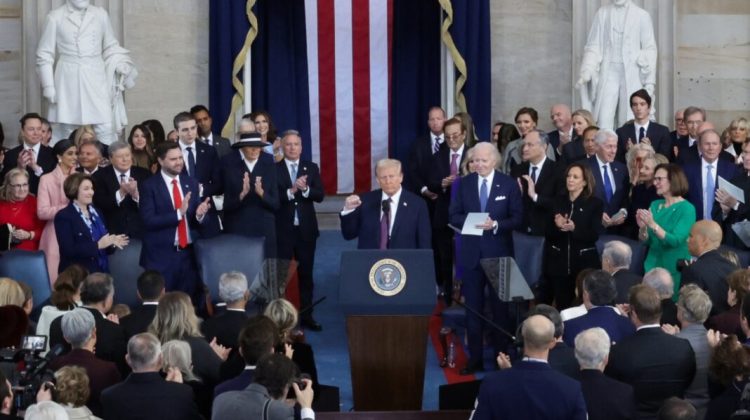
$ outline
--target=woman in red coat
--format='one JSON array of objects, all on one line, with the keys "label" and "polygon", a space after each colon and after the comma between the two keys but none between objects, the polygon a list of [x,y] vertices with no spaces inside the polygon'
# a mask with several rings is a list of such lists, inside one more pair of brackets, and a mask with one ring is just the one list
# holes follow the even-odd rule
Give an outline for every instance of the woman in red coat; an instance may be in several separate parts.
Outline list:
[{"label": "woman in red coat", "polygon": [[7,172],[0,190],[0,225],[8,224],[12,227],[11,248],[34,251],[38,249],[42,231],[44,225],[37,216],[36,208],[37,204],[36,197],[29,193],[29,179],[26,170],[15,168]]}]

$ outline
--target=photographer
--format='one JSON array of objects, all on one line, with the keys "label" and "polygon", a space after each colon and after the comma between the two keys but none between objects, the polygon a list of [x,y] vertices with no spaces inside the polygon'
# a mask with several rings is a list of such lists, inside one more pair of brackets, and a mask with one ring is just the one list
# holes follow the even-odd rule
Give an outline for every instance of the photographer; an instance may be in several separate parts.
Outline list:
[{"label": "photographer", "polygon": [[294,390],[296,401],[301,407],[301,419],[315,419],[312,407],[313,396],[312,383],[309,379],[302,379],[300,383],[296,381],[299,375],[299,370],[295,364],[285,356],[280,354],[271,354],[261,358],[255,371],[254,380],[246,389],[239,391],[229,391],[218,396],[214,402],[212,419],[237,418],[265,418],[269,420],[294,418],[294,408],[283,401],[290,387]]}]

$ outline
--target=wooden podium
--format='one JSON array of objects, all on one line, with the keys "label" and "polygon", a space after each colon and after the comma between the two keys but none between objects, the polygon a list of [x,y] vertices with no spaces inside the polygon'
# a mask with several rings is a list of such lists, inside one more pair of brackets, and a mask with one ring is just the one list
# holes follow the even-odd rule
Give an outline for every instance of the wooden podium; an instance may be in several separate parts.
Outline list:
[{"label": "wooden podium", "polygon": [[342,253],[339,299],[346,315],[346,320],[355,411],[376,411],[421,410],[423,393],[429,317],[436,304],[433,258],[431,250],[361,250]]}]

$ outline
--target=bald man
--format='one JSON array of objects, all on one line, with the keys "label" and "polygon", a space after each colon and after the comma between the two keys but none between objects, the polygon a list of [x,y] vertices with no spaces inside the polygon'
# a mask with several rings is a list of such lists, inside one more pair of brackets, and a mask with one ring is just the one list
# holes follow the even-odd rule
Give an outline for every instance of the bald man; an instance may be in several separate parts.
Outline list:
[{"label": "bald man", "polygon": [[687,241],[690,254],[697,258],[694,263],[684,268],[682,274],[682,286],[693,283],[697,285],[707,292],[713,304],[711,316],[728,310],[727,295],[728,285],[725,279],[730,273],[739,268],[720,254],[718,250],[722,240],[722,231],[720,225],[712,220],[700,220],[692,228]]},{"label": "bald man", "polygon": [[522,330],[524,345],[524,359],[514,363],[512,367],[486,376],[481,385],[472,419],[476,420],[501,418],[507,419],[551,418],[562,419],[587,419],[586,408],[580,383],[551,368],[547,361],[549,352],[555,345],[554,324],[543,315],[533,315],[523,323]]}]

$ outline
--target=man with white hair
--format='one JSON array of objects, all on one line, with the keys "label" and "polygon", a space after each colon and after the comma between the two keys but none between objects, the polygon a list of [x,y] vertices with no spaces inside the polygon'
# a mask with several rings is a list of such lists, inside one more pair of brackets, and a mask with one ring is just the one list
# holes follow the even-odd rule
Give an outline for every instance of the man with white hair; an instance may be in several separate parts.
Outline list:
[{"label": "man with white hair", "polygon": [[161,345],[157,337],[149,333],[142,333],[134,336],[128,341],[126,358],[127,362],[132,369],[132,373],[122,382],[107,389],[102,393],[101,399],[104,410],[104,419],[130,419],[134,418],[163,419],[198,419],[202,418],[193,399],[193,391],[188,385],[182,384],[182,376],[178,369],[169,368],[166,380],[159,373],[162,367],[162,354]]},{"label": "man with white hair", "polygon": [[595,141],[597,145],[597,150],[595,156],[590,157],[587,161],[591,169],[595,182],[594,195],[604,203],[604,212],[602,216],[602,226],[608,229],[608,233],[617,233],[618,227],[625,222],[626,215],[623,211],[630,187],[628,171],[624,164],[615,160],[618,146],[618,136],[614,131],[607,129],[602,129],[595,135]]},{"label": "man with white hair", "polygon": [[674,284],[671,274],[665,269],[660,267],[656,267],[645,274],[641,283],[656,290],[661,301],[661,307],[662,313],[660,323],[665,324],[678,325],[677,314],[677,308],[672,298],[674,291]]},{"label": "man with white hair", "polygon": [[629,290],[634,285],[641,283],[642,277],[630,271],[630,267],[632,259],[632,251],[629,245],[621,241],[615,240],[606,243],[602,252],[602,269],[611,274],[615,282],[617,293],[615,300],[615,304],[627,303]]},{"label": "man with white hair", "polygon": [[245,307],[249,299],[250,295],[247,278],[244,274],[238,271],[232,271],[221,274],[219,284],[219,296],[226,306],[226,311],[204,321],[201,326],[202,333],[209,342],[216,337],[217,343],[228,348],[232,348],[234,353],[238,347],[237,344],[239,333],[248,318],[245,311]]},{"label": "man with white hair", "polygon": [[72,350],[67,354],[56,358],[50,364],[50,369],[57,370],[65,366],[73,365],[82,367],[86,370],[89,380],[90,395],[87,405],[94,415],[99,416],[103,415],[100,400],[100,395],[103,390],[119,382],[121,378],[116,366],[113,362],[105,361],[96,357],[94,351],[97,341],[95,317],[85,308],[76,308],[62,316],[62,330],[64,338],[72,346]]},{"label": "man with white hair", "polygon": [[589,420],[603,420],[632,419],[636,417],[636,410],[634,392],[632,386],[612,379],[603,374],[604,369],[608,362],[611,340],[604,329],[597,327],[582,331],[575,338],[575,356],[581,368],[580,381],[588,413]]}]

